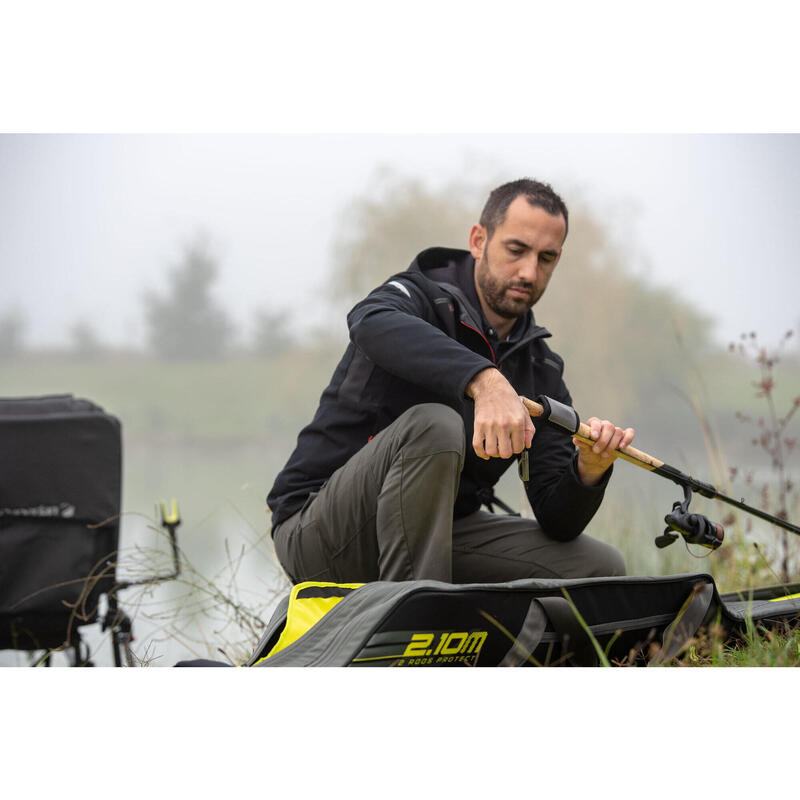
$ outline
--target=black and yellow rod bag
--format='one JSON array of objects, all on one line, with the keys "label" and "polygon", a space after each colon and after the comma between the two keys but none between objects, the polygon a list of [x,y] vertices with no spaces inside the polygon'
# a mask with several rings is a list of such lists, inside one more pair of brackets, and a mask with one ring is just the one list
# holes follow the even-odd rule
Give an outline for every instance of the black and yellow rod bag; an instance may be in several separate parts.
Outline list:
[{"label": "black and yellow rod bag", "polygon": [[[734,636],[755,624],[800,618],[800,584],[760,588],[747,593],[719,594],[710,574],[691,573],[664,577],[617,577],[559,580],[526,579],[505,583],[459,585],[427,580],[360,584],[300,583],[278,605],[251,657],[242,666],[248,667],[489,666],[593,666],[602,664],[665,663],[682,652],[702,627],[715,623],[728,635]],[[223,666],[222,662],[190,661],[178,666]]]}]

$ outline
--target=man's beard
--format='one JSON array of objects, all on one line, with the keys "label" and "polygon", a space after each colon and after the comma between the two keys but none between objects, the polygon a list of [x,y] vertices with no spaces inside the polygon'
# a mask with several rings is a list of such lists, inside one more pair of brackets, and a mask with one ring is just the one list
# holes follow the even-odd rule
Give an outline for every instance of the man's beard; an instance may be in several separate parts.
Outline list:
[{"label": "man's beard", "polygon": [[[499,316],[506,319],[514,319],[526,314],[541,296],[534,284],[525,281],[515,280],[503,283],[491,274],[487,258],[484,254],[476,267],[477,283],[481,290],[485,301],[491,310]],[[507,295],[508,288],[521,288],[531,293],[528,300]]]}]

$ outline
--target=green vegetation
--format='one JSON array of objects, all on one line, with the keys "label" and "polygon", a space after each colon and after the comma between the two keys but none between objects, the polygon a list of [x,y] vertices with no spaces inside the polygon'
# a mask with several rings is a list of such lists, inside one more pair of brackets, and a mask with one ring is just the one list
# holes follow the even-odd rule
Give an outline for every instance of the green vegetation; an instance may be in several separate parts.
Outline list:
[{"label": "green vegetation", "polygon": [[68,393],[88,397],[123,420],[125,434],[133,440],[162,442],[189,441],[213,444],[264,441],[277,435],[283,440],[310,417],[335,363],[331,355],[321,350],[307,349],[288,352],[280,358],[249,358],[171,362],[146,359],[138,355],[108,356],[91,363],[77,363],[60,356],[39,356],[0,365],[0,382],[5,396]]},{"label": "green vegetation", "polygon": [[[0,381],[5,396],[67,392],[90,397],[120,417],[128,434],[137,438],[190,439],[209,442],[251,441],[298,431],[282,431],[284,425],[302,424],[309,419],[341,353],[339,349],[311,347],[291,349],[277,357],[243,357],[217,361],[202,360],[173,363],[149,359],[133,354],[99,358],[91,363],[77,363],[61,355],[39,355],[0,364]],[[736,423],[725,435],[726,447],[752,449],[747,429],[733,420],[735,411],[757,417],[764,412],[763,401],[756,397],[749,379],[757,377],[743,360],[724,352],[704,358],[701,369],[706,395],[704,410],[711,419]],[[787,406],[800,389],[800,363],[788,361],[775,391],[778,406]],[[674,415],[667,422],[672,430],[689,420],[692,440],[703,442],[690,401],[670,392]],[[655,449],[653,426],[641,426],[636,438],[644,449]],[[643,420],[650,412],[642,406],[635,415]],[[593,407],[582,408],[575,404],[586,417]],[[662,428],[665,421],[653,420],[653,425]]]},{"label": "green vegetation", "polygon": [[699,632],[679,658],[674,660],[672,666],[707,667],[777,667],[800,666],[800,626],[783,623],[771,626],[763,624],[757,626],[750,624],[745,632],[733,640],[726,638],[721,630],[714,626]]}]

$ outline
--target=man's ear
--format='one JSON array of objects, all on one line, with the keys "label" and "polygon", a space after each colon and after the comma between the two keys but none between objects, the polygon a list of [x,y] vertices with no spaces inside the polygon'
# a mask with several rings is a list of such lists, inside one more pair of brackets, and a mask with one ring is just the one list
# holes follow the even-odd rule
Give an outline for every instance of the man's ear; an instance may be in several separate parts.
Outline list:
[{"label": "man's ear", "polygon": [[488,239],[486,230],[481,224],[476,224],[472,226],[469,236],[469,241],[470,251],[477,262],[482,258]]}]

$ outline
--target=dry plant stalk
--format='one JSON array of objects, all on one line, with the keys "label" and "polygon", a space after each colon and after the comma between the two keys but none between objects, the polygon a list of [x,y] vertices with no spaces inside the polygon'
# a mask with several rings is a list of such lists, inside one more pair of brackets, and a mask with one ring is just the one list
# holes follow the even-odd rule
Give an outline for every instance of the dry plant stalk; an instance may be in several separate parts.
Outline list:
[{"label": "dry plant stalk", "polygon": [[[777,475],[777,497],[773,498],[769,483],[765,481],[761,487],[761,507],[767,509],[771,508],[774,515],[783,520],[789,520],[790,511],[795,512],[800,508],[800,497],[795,483],[788,472],[787,459],[797,446],[797,438],[787,436],[787,427],[800,406],[800,395],[794,397],[787,412],[782,415],[778,411],[775,393],[775,380],[774,367],[780,360],[780,353],[794,334],[790,329],[784,336],[777,347],[771,351],[761,345],[755,332],[742,335],[739,344],[731,343],[729,350],[753,361],[758,367],[760,374],[758,379],[751,382],[756,391],[756,397],[763,398],[767,406],[767,414],[756,418],[738,411],[735,416],[741,423],[757,426],[757,435],[752,438],[751,445],[769,456],[772,473]],[[780,580],[786,583],[790,581],[793,567],[788,532],[780,531],[780,552],[778,568]],[[745,483],[753,484],[753,472],[749,471],[744,474]],[[739,470],[733,466],[730,470],[732,481],[737,477]]]}]

